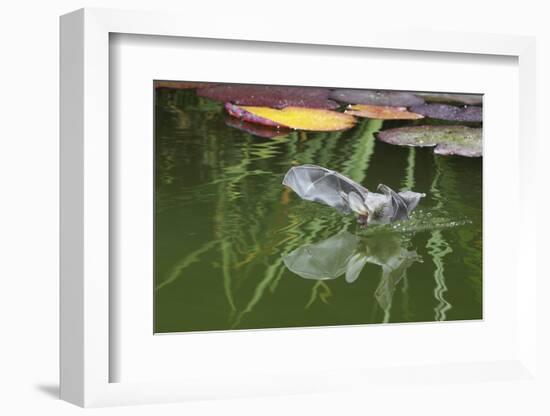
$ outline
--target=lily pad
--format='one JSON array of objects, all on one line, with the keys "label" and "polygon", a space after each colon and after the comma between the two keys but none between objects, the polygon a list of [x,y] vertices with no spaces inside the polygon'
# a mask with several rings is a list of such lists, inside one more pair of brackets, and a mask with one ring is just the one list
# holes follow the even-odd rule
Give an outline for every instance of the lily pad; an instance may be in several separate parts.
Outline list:
[{"label": "lily pad", "polygon": [[408,107],[416,105],[420,105],[425,103],[424,99],[410,93],[402,92],[384,91],[360,89],[338,89],[332,91],[329,97],[338,101],[353,104],[360,104],[384,106],[399,106]]},{"label": "lily pad", "polygon": [[478,157],[482,156],[482,129],[463,126],[433,126],[418,126],[395,128],[382,131],[377,134],[377,138],[382,141],[391,144],[404,146],[427,147],[431,147],[435,146],[434,153],[444,155],[458,155],[470,157]]},{"label": "lily pad", "polygon": [[267,107],[247,106],[239,106],[226,102],[225,107],[230,115],[248,122],[281,128],[288,128],[300,130],[319,131],[339,131],[348,129],[354,126],[356,119],[351,115],[329,110],[298,107],[287,107],[283,109],[276,109]]},{"label": "lily pad", "polygon": [[429,102],[446,103],[454,103],[470,105],[482,105],[482,94],[464,94],[442,93],[415,93],[415,95],[422,97],[425,101]]},{"label": "lily pad", "polygon": [[237,129],[249,134],[260,137],[265,138],[272,138],[285,136],[289,133],[290,129],[281,129],[267,126],[259,124],[250,123],[234,117],[227,116],[225,120],[226,125]]},{"label": "lily pad", "polygon": [[356,105],[350,105],[344,113],[359,117],[384,120],[411,120],[424,118],[423,115],[407,111],[406,107],[377,106],[373,105],[365,105],[360,104]]},{"label": "lily pad", "polygon": [[154,81],[154,88],[181,89],[193,89],[198,88],[211,87],[215,85],[214,83],[202,82],[176,81]]},{"label": "lily pad", "polygon": [[432,103],[434,104],[427,104],[411,107],[410,110],[416,113],[418,113],[430,118],[452,121],[467,122],[482,122],[482,108],[477,106],[466,106],[460,107],[444,104]]},{"label": "lily pad", "polygon": [[339,104],[329,99],[329,90],[322,88],[296,87],[255,85],[219,85],[211,87],[198,89],[197,94],[200,96],[223,102],[228,102],[239,105],[257,106],[278,108],[297,107],[332,109],[338,108]]}]

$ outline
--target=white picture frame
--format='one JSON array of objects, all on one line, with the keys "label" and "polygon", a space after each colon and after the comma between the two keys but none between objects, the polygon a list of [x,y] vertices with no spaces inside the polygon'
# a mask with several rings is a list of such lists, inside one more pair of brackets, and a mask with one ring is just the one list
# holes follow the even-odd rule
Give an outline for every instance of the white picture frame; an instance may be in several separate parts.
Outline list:
[{"label": "white picture frame", "polygon": [[61,398],[81,406],[102,406],[126,404],[173,402],[198,398],[233,397],[288,393],[317,392],[342,388],[340,377],[349,375],[358,388],[380,382],[393,386],[396,374],[400,380],[411,371],[383,368],[367,373],[343,370],[326,382],[308,383],[285,368],[279,377],[267,382],[236,383],[236,387],[223,390],[207,379],[198,380],[142,382],[111,382],[110,367],[118,358],[110,348],[110,311],[113,307],[109,277],[114,262],[110,255],[110,172],[113,168],[109,145],[110,128],[109,119],[110,80],[109,65],[109,36],[114,33],[259,42],[277,42],[283,44],[332,45],[336,47],[377,48],[393,50],[428,51],[443,53],[503,55],[517,58],[519,67],[519,135],[531,145],[519,146],[520,182],[520,209],[522,213],[518,236],[519,263],[517,273],[522,272],[522,280],[517,293],[519,327],[517,356],[497,362],[484,361],[457,366],[452,363],[423,366],[419,363],[415,377],[432,383],[444,373],[447,381],[470,382],[478,388],[487,388],[487,397],[497,393],[482,383],[485,373],[501,373],[512,388],[519,386],[540,389],[545,385],[536,358],[536,349],[541,340],[535,317],[537,313],[536,288],[540,273],[536,268],[536,218],[529,209],[537,200],[534,183],[528,179],[536,175],[535,90],[535,40],[528,37],[462,33],[433,33],[416,30],[399,31],[373,28],[327,35],[323,28],[310,27],[306,34],[290,29],[283,32],[267,25],[244,35],[235,34],[230,23],[221,21],[211,28],[189,20],[175,14],[99,9],[83,9],[61,17],[61,358]]}]

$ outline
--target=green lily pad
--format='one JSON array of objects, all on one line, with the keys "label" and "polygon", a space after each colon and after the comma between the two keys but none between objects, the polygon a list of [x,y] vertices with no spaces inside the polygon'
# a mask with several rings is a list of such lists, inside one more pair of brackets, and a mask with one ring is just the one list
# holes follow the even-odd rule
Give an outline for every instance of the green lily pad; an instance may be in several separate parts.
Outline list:
[{"label": "green lily pad", "polygon": [[404,146],[425,147],[435,147],[434,153],[444,155],[459,155],[469,157],[482,157],[482,129],[462,126],[436,126],[428,125],[424,126],[403,127],[385,130],[378,133],[377,138],[382,141],[391,144]]},{"label": "green lily pad", "polygon": [[424,99],[413,94],[405,92],[359,89],[338,89],[332,91],[328,97],[334,100],[350,104],[358,104],[384,106],[407,107],[411,106],[424,104]]},{"label": "green lily pad", "polygon": [[459,107],[445,104],[436,103],[432,104],[425,104],[411,107],[410,111],[417,113],[430,118],[452,121],[463,122],[481,122],[483,118],[482,113],[482,108],[478,106],[467,106]]},{"label": "green lily pad", "polygon": [[442,103],[453,103],[471,105],[482,105],[482,94],[465,94],[443,93],[415,93],[415,95],[422,97],[425,101],[429,102]]}]

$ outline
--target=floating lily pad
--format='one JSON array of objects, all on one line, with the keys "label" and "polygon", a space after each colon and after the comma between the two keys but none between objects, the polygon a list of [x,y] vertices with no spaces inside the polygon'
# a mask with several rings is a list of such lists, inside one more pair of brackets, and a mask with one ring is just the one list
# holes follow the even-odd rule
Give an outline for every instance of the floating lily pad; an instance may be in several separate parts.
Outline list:
[{"label": "floating lily pad", "polygon": [[[228,114],[238,119],[243,120],[247,122],[257,124],[279,128],[287,128],[289,127],[283,124],[264,117],[257,114],[253,110],[249,111],[248,108],[243,107],[235,105],[230,103],[225,103],[225,109],[227,110]],[[263,108],[265,107],[250,107],[252,109]]]},{"label": "floating lily pad", "polygon": [[429,102],[448,103],[454,103],[470,105],[482,105],[482,94],[464,94],[442,93],[415,93],[415,95],[422,97],[425,101]]},{"label": "floating lily pad", "polygon": [[214,83],[202,82],[175,81],[154,81],[154,88],[181,89],[193,89],[198,88],[211,87],[215,85]]},{"label": "floating lily pad", "polygon": [[408,107],[416,105],[420,105],[425,103],[424,99],[410,93],[402,92],[385,91],[358,89],[339,89],[331,92],[329,97],[338,101],[353,104],[360,104],[384,106],[399,106]]},{"label": "floating lily pad", "polygon": [[385,130],[378,133],[377,138],[382,141],[390,144],[420,147],[430,147],[435,146],[434,153],[444,155],[460,155],[470,157],[478,157],[482,156],[482,129],[462,126],[414,126],[410,127],[404,127]]},{"label": "floating lily pad", "polygon": [[225,107],[229,114],[245,121],[275,127],[314,131],[337,131],[349,129],[354,125],[356,120],[353,116],[346,114],[329,110],[298,107],[287,107],[283,109],[276,109],[267,107],[247,106],[239,106],[226,102]]},{"label": "floating lily pad", "polygon": [[359,105],[350,105],[345,113],[355,116],[383,120],[407,120],[424,118],[423,115],[407,111],[407,107],[378,106],[357,104]]},{"label": "floating lily pad", "polygon": [[239,105],[257,106],[278,108],[293,107],[332,109],[339,107],[339,104],[329,99],[329,90],[322,88],[296,87],[252,85],[218,85],[212,87],[202,88],[197,91],[198,95],[204,97],[223,102],[228,102]]},{"label": "floating lily pad", "polygon": [[452,121],[467,122],[482,122],[482,108],[477,106],[466,106],[460,107],[444,104],[433,103],[435,104],[427,104],[411,107],[410,110],[416,113],[418,113],[430,118]]},{"label": "floating lily pad", "polygon": [[228,116],[225,120],[226,125],[256,136],[264,138],[272,138],[285,136],[289,133],[289,129],[271,127],[259,124],[250,123],[237,118]]},{"label": "floating lily pad", "polygon": [[461,142],[456,142],[440,143],[434,148],[434,153],[442,155],[457,155],[469,157],[478,157],[482,156],[482,142],[480,141],[475,143]]}]

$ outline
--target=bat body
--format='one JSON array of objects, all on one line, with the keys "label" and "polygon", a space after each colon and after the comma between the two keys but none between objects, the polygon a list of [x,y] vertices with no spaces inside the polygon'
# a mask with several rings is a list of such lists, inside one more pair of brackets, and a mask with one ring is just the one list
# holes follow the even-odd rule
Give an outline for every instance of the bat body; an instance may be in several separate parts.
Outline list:
[{"label": "bat body", "polygon": [[425,194],[409,191],[397,193],[387,186],[382,184],[378,186],[379,193],[371,192],[361,185],[339,173],[320,166],[312,165],[302,165],[291,168],[284,177],[283,184],[289,187],[304,200],[319,202],[334,208],[344,214],[355,212],[359,217],[359,222],[363,224],[380,223],[387,223],[395,221],[408,219],[411,213]]}]

